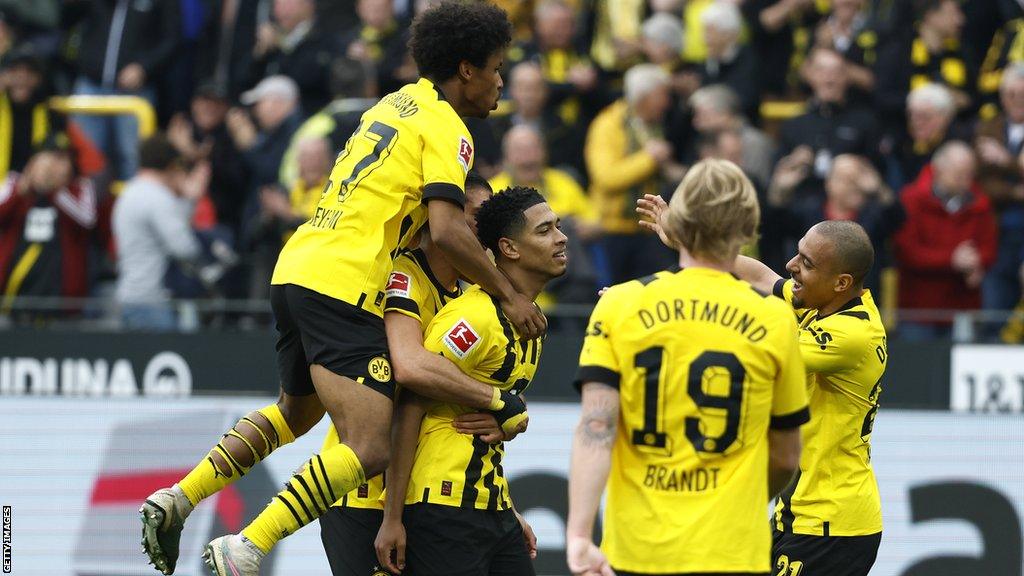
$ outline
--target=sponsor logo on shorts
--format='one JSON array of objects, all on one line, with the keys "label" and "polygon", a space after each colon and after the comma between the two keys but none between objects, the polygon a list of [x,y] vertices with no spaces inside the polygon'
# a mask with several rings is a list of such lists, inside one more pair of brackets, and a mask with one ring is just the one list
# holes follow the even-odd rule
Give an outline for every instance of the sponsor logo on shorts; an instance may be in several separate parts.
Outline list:
[{"label": "sponsor logo on shorts", "polygon": [[452,481],[442,481],[441,486],[441,492],[442,496],[452,496]]},{"label": "sponsor logo on shorts", "polygon": [[369,375],[378,382],[386,383],[392,380],[392,369],[388,359],[380,356],[374,358],[369,362],[368,369]]},{"label": "sponsor logo on shorts", "polygon": [[386,295],[389,297],[398,297],[409,298],[411,289],[412,279],[410,276],[404,273],[395,271],[391,273],[386,289]]},{"label": "sponsor logo on shorts", "polygon": [[458,154],[460,163],[461,163],[465,171],[469,171],[472,165],[473,154],[474,152],[473,148],[469,141],[463,136],[460,141],[459,153]]},{"label": "sponsor logo on shorts", "polygon": [[463,358],[481,341],[479,336],[468,323],[465,319],[460,319],[449,331],[443,338],[445,344],[459,359]]}]

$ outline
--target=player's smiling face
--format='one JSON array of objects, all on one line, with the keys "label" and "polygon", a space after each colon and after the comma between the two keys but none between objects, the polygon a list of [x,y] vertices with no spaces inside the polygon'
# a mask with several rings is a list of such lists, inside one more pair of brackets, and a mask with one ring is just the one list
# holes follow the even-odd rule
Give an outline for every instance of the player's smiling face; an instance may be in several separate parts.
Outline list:
[{"label": "player's smiling face", "polygon": [[503,65],[503,50],[491,55],[482,69],[469,65],[472,71],[464,85],[465,99],[472,108],[470,116],[484,118],[488,116],[491,111],[497,108],[497,104],[504,84],[500,72]]},{"label": "player's smiling face", "polygon": [[547,203],[539,203],[522,212],[526,222],[519,236],[515,241],[520,257],[518,265],[526,269],[554,278],[564,274],[567,266],[567,238],[560,228],[560,221]]},{"label": "player's smiling face", "polygon": [[798,243],[798,253],[788,263],[786,267],[794,281],[793,289],[794,305],[803,308],[821,308],[828,304],[835,296],[836,275],[827,263],[833,252],[833,248],[828,240],[812,228]]}]

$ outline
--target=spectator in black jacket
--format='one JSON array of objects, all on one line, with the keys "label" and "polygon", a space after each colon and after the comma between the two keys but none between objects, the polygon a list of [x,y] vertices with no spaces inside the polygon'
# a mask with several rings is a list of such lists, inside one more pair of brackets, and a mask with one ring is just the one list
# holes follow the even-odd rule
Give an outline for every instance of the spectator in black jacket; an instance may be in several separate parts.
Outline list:
[{"label": "spectator in black jacket", "polygon": [[723,84],[731,88],[739,98],[742,112],[746,117],[756,121],[759,117],[760,92],[757,78],[758,70],[758,60],[750,47],[741,45],[740,40],[743,24],[741,13],[735,5],[727,2],[717,2],[708,7],[701,16],[705,42],[707,46],[707,59],[700,67],[701,85]]},{"label": "spectator in black jacket", "polygon": [[[173,57],[180,38],[180,0],[149,0],[142,2],[127,0],[70,0],[66,5],[67,16],[71,21],[82,20],[80,50],[77,63],[78,74],[73,93],[83,95],[136,95],[155,102],[155,80]],[[137,123],[132,115],[112,116],[80,116],[75,119],[94,143],[105,151],[117,178],[126,179],[133,175],[138,166],[138,146]]]},{"label": "spectator in black jacket", "polygon": [[210,83],[225,91],[230,100],[234,101],[249,86],[251,69],[253,65],[253,51],[256,39],[257,17],[260,0],[209,0],[204,27],[198,38],[194,76],[198,83]]},{"label": "spectator in black jacket", "polygon": [[882,163],[878,155],[879,132],[875,115],[870,109],[850,104],[847,100],[848,79],[846,75],[845,62],[841,55],[831,50],[819,48],[812,51],[807,64],[807,75],[813,94],[807,105],[807,112],[784,123],[780,128],[779,141],[779,153],[783,156],[789,155],[799,148],[807,149],[811,154],[809,169],[803,182],[797,186],[797,195],[820,194],[824,178],[830,173],[833,158],[842,154],[855,154],[868,157],[877,167]]},{"label": "spectator in black jacket", "polygon": [[355,8],[360,22],[342,34],[341,42],[342,52],[347,58],[361,62],[371,74],[370,83],[376,88],[370,92],[379,97],[398,90],[404,85],[416,80],[417,72],[406,47],[408,40],[408,30],[402,27],[396,18],[391,0],[359,0]]},{"label": "spectator in black jacket", "polygon": [[316,0],[273,0],[274,23],[267,22],[260,25],[256,37],[253,83],[263,78],[274,75],[284,75],[290,77],[298,85],[304,114],[311,114],[323,107],[331,100],[329,83],[331,62],[337,53],[337,46],[328,35],[317,30],[315,20]]}]

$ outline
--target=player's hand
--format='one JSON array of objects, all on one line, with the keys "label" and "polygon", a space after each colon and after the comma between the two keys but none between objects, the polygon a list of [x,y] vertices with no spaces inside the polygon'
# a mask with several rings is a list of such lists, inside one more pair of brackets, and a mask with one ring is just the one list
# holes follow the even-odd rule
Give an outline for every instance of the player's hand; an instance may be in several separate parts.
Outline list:
[{"label": "player's hand", "polygon": [[537,555],[537,538],[531,526],[518,511],[513,511],[523,531],[525,543],[530,557],[532,559],[536,559]]},{"label": "player's hand", "polygon": [[118,86],[123,90],[133,92],[142,88],[146,79],[146,73],[144,68],[138,63],[131,63],[124,67],[119,73],[117,78]]},{"label": "player's hand", "polygon": [[513,436],[525,429],[524,424],[528,422],[525,403],[522,398],[507,391],[499,391],[497,396],[489,408],[506,437]]},{"label": "player's hand", "polygon": [[602,551],[589,538],[581,537],[570,537],[566,543],[567,563],[571,573],[575,576],[616,576]]},{"label": "player's hand", "polygon": [[505,440],[506,436],[497,421],[493,414],[486,412],[475,412],[458,415],[453,421],[453,425],[459,433],[476,436],[479,436],[481,440],[489,444],[493,444]]},{"label": "player's hand", "polygon": [[405,568],[406,531],[403,524],[399,521],[385,519],[382,523],[374,543],[378,562],[384,568],[390,572],[398,574]]},{"label": "player's hand", "polygon": [[517,292],[512,299],[501,303],[502,312],[516,328],[522,338],[529,339],[538,338],[545,333],[547,326],[547,321],[544,315],[532,300]]},{"label": "player's hand", "polygon": [[662,224],[663,218],[668,210],[668,206],[664,199],[659,195],[645,194],[643,198],[637,199],[637,205],[636,210],[641,216],[639,222],[640,226],[656,233],[664,244],[668,247],[674,249],[678,249],[677,245],[666,233]]}]

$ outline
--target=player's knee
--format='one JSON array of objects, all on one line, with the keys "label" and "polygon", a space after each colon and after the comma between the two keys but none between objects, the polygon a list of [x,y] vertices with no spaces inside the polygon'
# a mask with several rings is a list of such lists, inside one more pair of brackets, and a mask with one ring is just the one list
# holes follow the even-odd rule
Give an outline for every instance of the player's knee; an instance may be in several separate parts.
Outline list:
[{"label": "player's knee", "polygon": [[294,436],[298,437],[306,433],[321,420],[326,411],[315,395],[305,396],[293,396],[282,393],[276,404]]},{"label": "player's knee", "polygon": [[385,471],[390,461],[390,447],[387,441],[379,442],[373,441],[350,446],[355,453],[360,462],[366,478],[371,478]]}]

